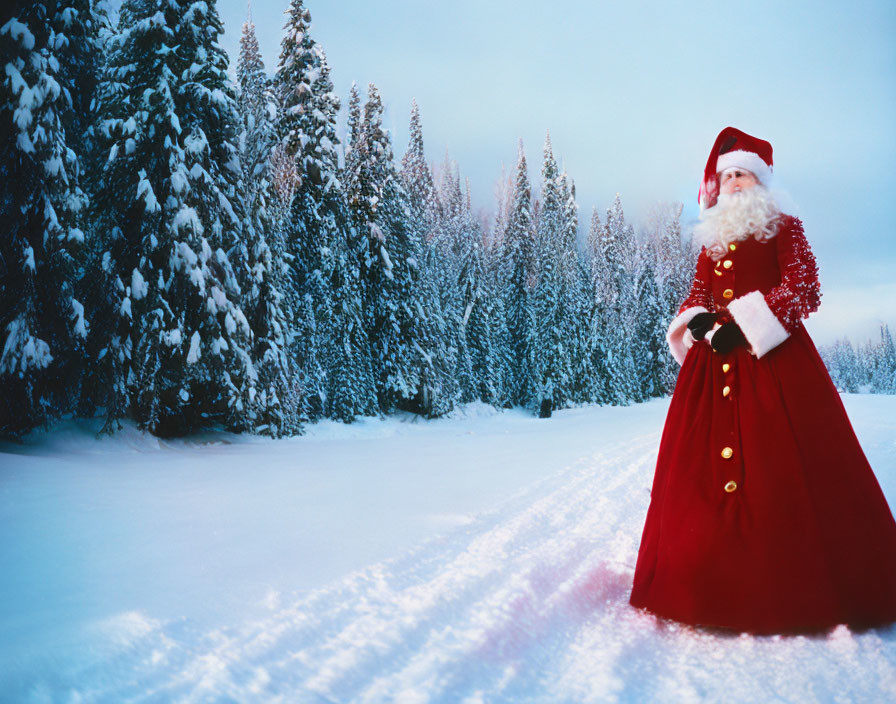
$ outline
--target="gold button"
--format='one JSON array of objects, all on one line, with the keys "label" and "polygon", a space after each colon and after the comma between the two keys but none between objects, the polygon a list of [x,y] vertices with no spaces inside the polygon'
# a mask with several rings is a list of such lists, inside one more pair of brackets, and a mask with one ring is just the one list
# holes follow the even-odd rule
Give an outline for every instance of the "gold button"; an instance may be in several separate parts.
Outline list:
[{"label": "gold button", "polygon": [[731,251],[735,251],[736,247],[736,245],[732,243],[732,244],[729,245],[729,250]]},{"label": "gold button", "polygon": [[733,266],[733,262],[730,260],[726,260],[722,263],[725,269],[729,269]]},{"label": "gold button", "polygon": [[725,386],[722,390],[722,394],[725,398],[726,397],[728,396],[730,392],[730,388],[729,386]]},{"label": "gold button", "polygon": [[717,276],[722,276],[723,274],[723,272],[717,269],[715,269],[714,272]]},{"label": "gold button", "polygon": [[732,457],[733,453],[733,449],[729,447],[724,447],[721,453],[722,457],[726,459],[730,459]]},{"label": "gold button", "polygon": [[722,294],[724,298],[728,299],[733,298],[734,294],[733,290],[729,288],[730,289],[725,289]]},{"label": "gold button", "polygon": [[723,373],[727,373],[728,372],[730,368],[730,364],[726,362],[727,363],[723,363],[722,368]]},{"label": "gold button", "polygon": [[735,481],[731,480],[725,484],[724,489],[727,493],[731,493],[733,492],[737,489],[737,485]]},{"label": "gold button", "polygon": [[721,265],[721,261],[716,261],[715,266],[717,268],[719,268]]}]

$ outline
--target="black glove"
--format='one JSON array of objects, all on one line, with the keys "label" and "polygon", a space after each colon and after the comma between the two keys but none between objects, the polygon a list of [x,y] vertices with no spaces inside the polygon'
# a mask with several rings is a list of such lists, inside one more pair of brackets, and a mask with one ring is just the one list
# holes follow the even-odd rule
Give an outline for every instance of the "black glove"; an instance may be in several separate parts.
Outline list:
[{"label": "black glove", "polygon": [[711,344],[712,348],[715,352],[724,354],[729,352],[736,347],[742,345],[747,346],[747,341],[740,327],[733,321],[729,321],[720,326],[713,335],[711,339]]},{"label": "black glove", "polygon": [[702,340],[715,323],[717,318],[717,314],[709,312],[702,312],[697,314],[688,322],[687,326],[693,337],[696,341]]}]

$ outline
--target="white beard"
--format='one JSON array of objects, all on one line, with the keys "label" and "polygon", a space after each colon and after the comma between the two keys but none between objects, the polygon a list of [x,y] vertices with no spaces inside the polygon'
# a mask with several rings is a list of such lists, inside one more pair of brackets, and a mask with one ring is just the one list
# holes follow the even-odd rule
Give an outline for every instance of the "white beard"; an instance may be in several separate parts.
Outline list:
[{"label": "white beard", "polygon": [[707,209],[701,214],[700,219],[693,232],[695,242],[706,247],[711,258],[717,260],[725,255],[730,243],[744,240],[752,236],[761,242],[776,235],[780,210],[768,190],[758,184],[751,188],[730,194],[719,194],[716,206]]}]

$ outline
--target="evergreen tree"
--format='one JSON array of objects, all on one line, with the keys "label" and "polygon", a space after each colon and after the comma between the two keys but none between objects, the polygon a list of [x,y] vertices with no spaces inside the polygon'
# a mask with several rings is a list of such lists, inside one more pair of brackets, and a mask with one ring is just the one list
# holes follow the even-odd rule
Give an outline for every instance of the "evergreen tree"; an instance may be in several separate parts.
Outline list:
[{"label": "evergreen tree", "polygon": [[240,122],[239,146],[243,192],[245,206],[240,258],[246,265],[240,276],[244,293],[243,308],[253,332],[252,360],[259,373],[257,408],[254,431],[276,436],[299,431],[299,395],[294,386],[294,372],[289,354],[290,322],[285,307],[296,300],[289,288],[289,270],[284,259],[285,244],[282,239],[282,223],[276,220],[276,209],[269,206],[270,199],[275,196],[271,172],[271,157],[276,138],[273,120],[276,110],[256,38],[254,24],[248,21],[243,24],[237,70]]},{"label": "evergreen tree", "polygon": [[635,324],[636,336],[633,342],[633,355],[640,384],[640,394],[638,400],[663,395],[665,382],[663,361],[669,348],[664,335],[668,327],[666,320],[666,312],[663,308],[654,260],[646,257],[642,274]]},{"label": "evergreen tree", "polygon": [[887,324],[881,324],[881,341],[879,357],[879,362],[876,375],[876,384],[877,390],[881,393],[896,394],[896,348]]},{"label": "evergreen tree", "polygon": [[461,280],[465,303],[464,308],[464,328],[467,348],[470,355],[472,383],[472,397],[487,403],[495,401],[497,393],[492,365],[495,358],[493,347],[491,317],[493,313],[493,305],[489,297],[487,263],[485,255],[486,237],[482,224],[474,218],[471,209],[470,185],[467,179],[465,211],[468,222],[467,231],[469,235],[464,251]]},{"label": "evergreen tree", "polygon": [[420,368],[416,361],[420,329],[416,322],[421,310],[419,303],[419,268],[421,245],[410,226],[407,197],[393,162],[391,139],[382,126],[383,106],[377,88],[370,83],[361,126],[346,166],[352,169],[347,180],[353,190],[347,193],[354,224],[360,236],[366,239],[367,247],[361,265],[366,297],[364,307],[377,374],[377,393],[381,411],[386,412],[415,399],[420,383]]},{"label": "evergreen tree", "polygon": [[616,296],[610,284],[605,248],[607,244],[604,234],[605,230],[597,209],[593,208],[586,244],[586,260],[588,264],[589,288],[591,298],[587,349],[591,359],[591,367],[594,371],[591,387],[591,399],[600,404],[609,403],[611,396],[611,384],[609,362],[609,347],[607,343],[609,332],[609,324],[607,318],[612,296]]},{"label": "evergreen tree", "polygon": [[373,365],[364,310],[364,286],[359,256],[363,238],[353,226],[346,204],[346,174],[339,174],[336,125],[340,102],[335,94],[325,53],[310,35],[311,16],[301,0],[291,2],[276,80],[281,110],[278,127],[282,148],[291,166],[295,185],[291,192],[286,240],[297,298],[294,311],[295,331],[295,357],[309,401],[307,412],[312,419],[324,415],[350,423],[357,415],[370,415],[378,412]]},{"label": "evergreen tree", "polygon": [[92,106],[102,74],[105,57],[105,46],[114,32],[110,17],[111,5],[107,0],[69,0],[55,4],[56,10],[54,22],[56,34],[55,48],[59,64],[61,90],[70,96],[72,109],[66,113],[63,123],[68,145],[84,162],[96,148]]},{"label": "evergreen tree", "polygon": [[600,397],[599,371],[595,364],[595,323],[594,300],[591,276],[591,266],[587,256],[579,256],[576,260],[576,276],[573,312],[573,327],[575,338],[575,350],[572,368],[573,385],[570,392],[570,398],[576,403],[596,403]]},{"label": "evergreen tree", "polygon": [[332,152],[335,145],[335,130],[330,131],[329,116],[319,111],[322,101],[334,102],[338,112],[338,99],[327,97],[333,92],[329,76],[323,76],[323,52],[310,33],[311,15],[302,0],[294,0],[290,3],[275,81],[275,90],[280,110],[276,128],[284,156],[292,165],[292,183],[281,224],[291,273],[290,288],[296,293],[288,303],[294,335],[291,350],[300,381],[304,403],[303,413],[311,420],[319,419],[325,412],[327,377],[325,353],[321,348],[326,332],[330,294],[322,263],[323,253],[330,244],[319,231],[321,203],[326,184],[337,178]]},{"label": "evergreen tree", "polygon": [[557,406],[566,406],[571,401],[586,401],[582,395],[583,377],[592,373],[587,352],[587,310],[590,297],[583,286],[581,259],[577,240],[578,230],[578,209],[575,185],[564,169],[559,178],[560,193],[563,205],[559,247],[559,272],[561,313],[560,318],[562,326],[561,337],[565,342],[566,353],[562,359],[564,369],[560,377],[564,379],[559,388],[559,394],[554,396]]},{"label": "evergreen tree", "polygon": [[514,405],[527,405],[533,393],[529,364],[534,327],[530,301],[530,289],[534,266],[534,228],[531,210],[531,200],[526,161],[521,139],[512,211],[505,230],[501,266],[501,286],[510,344],[509,356],[511,364],[508,374],[511,392],[510,403]]},{"label": "evergreen tree", "polygon": [[639,271],[640,255],[636,246],[633,229],[625,220],[620,197],[618,193],[607,214],[605,229],[608,284],[612,291],[612,301],[606,313],[608,325],[607,333],[608,359],[611,383],[611,403],[623,405],[640,400],[640,386],[636,364],[632,353],[637,334],[636,324],[641,280]]},{"label": "evergreen tree", "polygon": [[[432,174],[425,158],[421,121],[417,104],[413,100],[410,122],[410,138],[408,148],[402,159],[401,180],[408,197],[409,217],[409,229],[421,246],[419,303],[422,309],[416,320],[419,326],[417,358],[420,371],[420,384],[413,408],[429,417],[442,415],[453,408],[454,369],[447,366],[447,326],[439,285],[439,253],[433,232],[436,228],[437,196]],[[353,94],[354,108],[350,109],[350,120],[359,120],[358,97],[356,89]]]},{"label": "evergreen tree", "polygon": [[0,90],[0,160],[5,191],[0,208],[6,230],[0,241],[0,379],[4,391],[0,407],[0,435],[15,437],[71,409],[75,403],[71,380],[77,379],[87,330],[83,304],[75,295],[83,264],[85,238],[82,226],[86,197],[79,184],[80,163],[66,140],[65,124],[74,124],[72,93],[64,87],[72,65],[65,51],[69,40],[62,32],[65,22],[56,3],[15,3],[0,30],[0,46],[6,59]]},{"label": "evergreen tree", "polygon": [[514,181],[511,175],[506,175],[502,166],[502,175],[496,190],[496,214],[483,251],[484,272],[483,295],[486,301],[489,323],[489,336],[488,359],[483,363],[488,371],[487,385],[490,395],[482,395],[484,401],[498,408],[512,407],[512,380],[510,376],[513,365],[511,354],[512,345],[507,323],[504,293],[505,230],[510,218],[510,213],[514,191]]},{"label": "evergreen tree", "polygon": [[254,25],[250,19],[243,24],[240,41],[240,50],[236,72],[239,89],[238,106],[241,122],[239,141],[241,161],[247,193],[254,198],[258,192],[262,193],[271,188],[270,165],[272,151],[277,141],[275,121],[277,112],[277,103],[262,60]]},{"label": "evergreen tree", "polygon": [[446,319],[446,343],[452,363],[450,370],[456,382],[457,400],[466,403],[476,397],[472,369],[472,361],[467,341],[466,324],[477,290],[470,228],[473,219],[468,213],[460,185],[460,176],[457,164],[446,153],[439,190],[438,219],[436,239],[440,254],[439,276],[441,292],[441,303]]},{"label": "evergreen tree", "polygon": [[658,357],[655,361],[654,373],[659,394],[670,394],[673,390],[680,367],[669,352],[665,339],[665,333],[678,311],[679,306],[686,297],[690,286],[689,276],[696,266],[695,257],[691,256],[690,246],[682,240],[680,221],[682,204],[658,204],[649,215],[647,229],[648,257],[654,264],[653,269],[660,314],[652,333],[659,346]]},{"label": "evergreen tree", "polygon": [[[418,105],[414,98],[412,105],[409,130],[410,134],[408,147],[401,161],[401,180],[408,197],[408,201],[413,217],[419,222],[418,226],[425,233],[427,210],[434,192],[434,185],[431,171],[426,161],[423,140],[422,127]],[[356,89],[353,95],[353,107],[350,111],[357,115],[358,105],[358,95]]]},{"label": "evergreen tree", "polygon": [[556,402],[565,406],[572,402],[580,403],[591,401],[591,383],[595,373],[589,349],[590,318],[592,297],[590,291],[588,271],[578,245],[578,209],[575,185],[564,170],[560,176],[560,190],[564,205],[560,244],[560,274],[562,314],[562,338],[568,351],[563,357],[565,383],[561,385]]},{"label": "evergreen tree", "polygon": [[227,252],[238,252],[243,221],[238,200],[240,168],[236,143],[238,122],[234,87],[227,77],[227,56],[217,41],[222,29],[214,2],[188,4],[172,0],[161,5],[151,0],[129,0],[122,6],[120,30],[111,43],[109,60],[99,99],[101,134],[108,154],[97,199],[104,239],[103,269],[111,282],[107,306],[112,312],[112,327],[103,355],[111,359],[108,412],[114,419],[129,409],[139,426],[161,435],[183,434],[214,421],[234,430],[253,426],[256,374],[249,351],[251,330],[239,303],[242,294]]},{"label": "evergreen tree", "polygon": [[482,231],[472,214],[469,192],[469,182],[466,183],[466,197],[461,197],[459,172],[455,180],[457,205],[456,216],[457,225],[454,231],[456,238],[455,245],[457,306],[458,319],[458,378],[462,402],[469,402],[480,398],[482,388],[488,379],[487,361],[488,333],[488,322],[483,299]]},{"label": "evergreen tree", "polygon": [[561,232],[564,228],[565,202],[560,187],[558,169],[552,152],[549,134],[544,149],[544,163],[542,171],[542,207],[537,229],[536,256],[538,271],[533,300],[535,327],[531,352],[531,367],[535,394],[534,401],[540,417],[550,417],[553,408],[561,402],[561,389],[568,385],[566,359],[569,352],[563,335],[565,331],[561,264],[562,253]]},{"label": "evergreen tree", "polygon": [[327,367],[330,371],[327,392],[327,416],[349,423],[358,415],[373,415],[379,411],[370,341],[364,309],[365,283],[362,277],[362,265],[366,242],[353,223],[347,201],[352,189],[350,179],[354,170],[349,167],[352,146],[356,143],[357,129],[352,129],[352,119],[357,127],[360,123],[360,98],[357,87],[353,82],[349,107],[349,132],[345,146],[346,168],[339,172],[340,180],[327,192],[325,230],[331,233],[327,257],[327,274],[332,295],[332,303],[328,339]]}]

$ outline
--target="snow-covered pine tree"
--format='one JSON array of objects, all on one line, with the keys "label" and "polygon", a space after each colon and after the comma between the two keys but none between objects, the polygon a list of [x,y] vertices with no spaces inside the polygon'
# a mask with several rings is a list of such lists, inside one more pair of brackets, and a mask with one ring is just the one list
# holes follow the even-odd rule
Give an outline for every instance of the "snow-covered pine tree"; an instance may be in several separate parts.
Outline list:
[{"label": "snow-covered pine tree", "polygon": [[[665,313],[656,274],[656,262],[647,255],[643,259],[638,297],[638,312],[635,322],[636,336],[632,351],[640,390],[639,401],[664,394],[664,361],[668,348],[665,338],[665,332],[668,326],[665,322]],[[652,252],[652,247],[645,243],[644,248]]]},{"label": "snow-covered pine tree", "polygon": [[856,350],[858,377],[858,392],[865,393],[873,392],[873,379],[875,363],[875,344],[869,339],[863,344],[856,345]]},{"label": "snow-covered pine tree", "polygon": [[85,235],[81,227],[87,198],[79,185],[80,169],[78,158],[66,141],[65,125],[74,123],[72,94],[63,87],[72,67],[65,52],[69,41],[62,32],[69,9],[48,2],[16,3],[5,11],[0,30],[0,45],[6,69],[0,81],[0,160],[5,195],[0,203],[0,212],[6,231],[0,241],[0,380],[3,390],[0,406],[0,436],[15,437],[72,409],[77,391],[71,380],[78,379],[87,329],[83,304],[76,296],[76,285],[82,274]]},{"label": "snow-covered pine tree", "polygon": [[484,400],[494,395],[491,385],[491,371],[488,366],[492,357],[491,348],[489,313],[484,288],[486,278],[483,255],[483,229],[472,212],[469,180],[467,178],[465,196],[462,202],[458,244],[457,290],[460,296],[460,335],[465,363],[461,380],[461,401]]},{"label": "snow-covered pine tree", "polygon": [[512,344],[507,324],[503,286],[502,266],[504,246],[503,236],[493,233],[489,240],[489,245],[485,252],[486,290],[485,297],[488,302],[490,327],[489,336],[491,341],[490,356],[486,364],[489,371],[489,388],[493,390],[493,397],[482,399],[497,408],[512,408],[512,382],[511,373],[513,366],[511,355]]},{"label": "snow-covered pine tree", "polygon": [[562,246],[561,240],[564,227],[565,203],[560,188],[559,174],[548,134],[544,146],[544,159],[542,171],[542,206],[537,229],[536,244],[537,281],[533,294],[533,310],[535,325],[532,345],[530,349],[530,362],[533,380],[534,408],[540,417],[550,417],[553,409],[562,402],[561,390],[569,382],[565,375],[567,368],[565,359],[568,355],[567,340],[562,337],[564,330],[561,273]]},{"label": "snow-covered pine tree", "polygon": [[595,365],[594,304],[590,261],[586,255],[579,255],[576,260],[577,277],[573,311],[576,334],[576,346],[578,350],[574,363],[572,376],[574,381],[570,398],[577,403],[597,403],[599,396],[599,371]]},{"label": "snow-covered pine tree", "polygon": [[415,359],[420,343],[415,337],[420,331],[414,321],[419,315],[419,267],[421,244],[410,227],[407,197],[394,164],[391,139],[382,126],[383,105],[376,85],[369,84],[360,131],[351,149],[352,158],[346,164],[353,169],[348,181],[354,190],[347,193],[354,224],[361,236],[366,237],[367,249],[362,265],[362,276],[366,286],[365,310],[377,376],[377,392],[381,410],[386,412],[414,401],[420,382],[420,368]]},{"label": "snow-covered pine tree", "polygon": [[529,365],[534,327],[530,301],[530,278],[534,269],[534,229],[530,189],[522,140],[520,142],[513,205],[505,231],[501,265],[501,294],[504,300],[504,309],[510,341],[509,355],[511,362],[509,373],[511,392],[510,401],[512,405],[528,405],[533,395],[532,380]]},{"label": "snow-covered pine tree", "polygon": [[881,324],[881,341],[876,372],[876,379],[875,386],[878,393],[896,394],[896,348],[887,324]]},{"label": "snow-covered pine tree", "polygon": [[643,344],[637,337],[637,321],[640,303],[639,299],[641,280],[641,254],[637,246],[632,226],[625,221],[620,197],[617,192],[613,205],[608,209],[605,227],[607,242],[608,269],[616,295],[609,316],[610,324],[608,339],[610,351],[610,361],[612,398],[611,403],[623,405],[642,400],[639,378],[639,372],[633,352]]},{"label": "snow-covered pine tree", "polygon": [[322,248],[327,246],[317,229],[322,175],[320,145],[314,130],[317,119],[311,114],[318,100],[313,94],[313,84],[320,74],[322,50],[310,34],[311,14],[302,0],[293,0],[286,12],[287,17],[274,84],[279,110],[276,126],[280,150],[277,155],[291,166],[292,183],[280,189],[284,204],[280,225],[290,271],[290,287],[296,294],[289,302],[293,344],[291,348],[303,399],[302,416],[314,421],[323,415],[326,401],[326,365],[320,345],[323,339],[325,323],[317,317],[326,314],[324,304],[330,298],[321,264]]},{"label": "snow-covered pine tree", "polygon": [[604,236],[604,227],[596,207],[593,209],[586,242],[586,256],[590,301],[588,320],[589,324],[587,349],[590,356],[593,373],[590,396],[592,401],[601,404],[609,403],[611,398],[610,350],[608,343],[609,329],[608,312],[615,294],[609,274],[605,249],[608,244]]},{"label": "snow-covered pine tree", "polygon": [[295,178],[286,238],[298,297],[295,315],[296,359],[309,400],[308,413],[313,419],[325,414],[349,422],[356,416],[377,413],[374,372],[364,312],[363,281],[357,253],[363,238],[353,228],[345,202],[345,172],[339,173],[336,125],[340,102],[335,94],[325,53],[310,35],[311,16],[301,0],[291,2],[276,81],[281,108],[278,130],[283,150],[294,164]]},{"label": "snow-covered pine tree", "polygon": [[492,367],[496,358],[492,336],[492,317],[494,313],[494,297],[490,295],[490,280],[486,250],[488,244],[487,225],[473,215],[470,191],[470,182],[467,178],[465,210],[470,221],[468,228],[470,239],[467,258],[470,264],[467,268],[473,273],[470,277],[473,304],[467,317],[465,331],[471,362],[471,368],[474,391],[474,397],[486,403],[497,403],[498,394],[495,382],[495,374]]},{"label": "snow-covered pine tree", "polygon": [[316,112],[325,96],[314,92],[332,92],[332,86],[320,82],[323,52],[310,33],[311,15],[302,0],[293,0],[289,7],[274,84],[280,110],[276,127],[285,158],[294,165],[294,182],[282,226],[291,275],[290,287],[297,293],[289,305],[294,335],[291,349],[299,376],[304,402],[304,413],[311,421],[323,416],[326,402],[327,371],[322,348],[330,295],[322,263],[322,253],[329,243],[323,239],[328,233],[319,233],[319,213],[325,182],[338,178],[326,163],[336,143],[327,135],[319,133],[318,128],[327,128],[327,116]]},{"label": "snow-covered pine tree", "polygon": [[95,149],[95,140],[92,103],[102,74],[105,57],[105,46],[114,32],[111,20],[112,6],[108,0],[68,0],[64,2],[53,3],[56,7],[55,29],[57,33],[56,45],[60,66],[60,83],[64,92],[69,92],[73,107],[64,124],[68,146],[84,161]]},{"label": "snow-covered pine tree", "polygon": [[227,253],[239,247],[242,220],[237,199],[240,170],[236,143],[238,120],[234,87],[227,75],[227,55],[217,42],[222,29],[214,2],[192,3],[127,0],[122,7],[120,29],[111,43],[109,59],[99,98],[100,130],[108,155],[97,200],[104,240],[103,267],[114,283],[108,304],[114,314],[106,352],[115,362],[108,385],[113,392],[107,412],[116,416],[129,410],[139,426],[159,435],[178,435],[217,421],[234,430],[252,427],[256,374],[249,351],[251,329],[239,305],[241,293]]},{"label": "snow-covered pine tree", "polygon": [[513,365],[511,355],[511,344],[505,309],[503,268],[505,241],[504,235],[510,216],[514,192],[514,179],[512,174],[507,174],[502,164],[502,173],[496,188],[496,211],[489,233],[484,237],[483,256],[483,298],[486,304],[489,321],[489,339],[488,358],[483,363],[488,372],[481,395],[482,400],[498,408],[511,407],[512,381],[510,375]]},{"label": "snow-covered pine tree", "polygon": [[329,373],[327,391],[327,416],[349,424],[357,415],[373,415],[379,412],[374,368],[364,308],[365,296],[365,282],[362,277],[362,266],[367,244],[366,240],[353,224],[347,200],[351,191],[350,179],[355,170],[349,167],[353,158],[352,147],[356,144],[360,119],[360,98],[357,87],[353,82],[349,106],[349,130],[345,146],[345,168],[339,172],[340,178],[327,193],[325,228],[332,233],[329,249],[324,261],[328,263],[327,273],[332,299],[332,315],[328,332],[329,343],[326,364]]},{"label": "snow-covered pine tree", "polygon": [[[436,228],[437,196],[431,170],[425,159],[421,120],[417,103],[413,99],[410,121],[410,137],[407,150],[402,158],[400,176],[408,197],[409,227],[421,245],[420,276],[420,294],[419,301],[422,311],[415,322],[420,326],[418,358],[420,369],[420,384],[414,406],[415,410],[429,417],[441,416],[453,408],[456,384],[453,367],[446,366],[447,354],[447,325],[439,288],[440,254],[434,232]],[[355,119],[359,121],[358,95],[356,90],[353,94]]]},{"label": "snow-covered pine tree", "polygon": [[851,342],[845,338],[842,339],[835,342],[835,350],[834,359],[838,374],[837,373],[838,388],[843,391],[851,393],[856,393],[859,389],[859,374],[857,356],[854,348]]},{"label": "snow-covered pine tree", "polygon": [[[425,154],[420,114],[416,99],[412,99],[409,129],[409,140],[408,147],[402,158],[400,174],[414,218],[421,221],[419,227],[425,228],[426,211],[434,190],[432,174],[425,158]],[[355,110],[357,110],[358,95],[355,91],[354,98]]]},{"label": "snow-covered pine tree", "polygon": [[465,319],[468,305],[472,300],[476,286],[473,282],[473,268],[470,264],[470,232],[471,218],[467,214],[460,184],[459,166],[446,153],[438,188],[439,200],[435,237],[440,254],[439,280],[442,305],[447,321],[446,342],[453,365],[451,370],[457,384],[458,402],[469,402],[476,397],[472,373],[472,363],[467,343]]},{"label": "snow-covered pine tree", "polygon": [[[105,156],[98,147],[94,116],[94,105],[106,58],[106,47],[114,33],[111,17],[113,10],[111,3],[101,0],[71,0],[56,4],[56,45],[62,91],[71,97],[71,109],[62,116],[68,146],[77,156],[82,168],[79,177],[79,183],[85,192],[89,206],[98,187],[97,176]],[[96,360],[104,346],[104,321],[96,304],[106,292],[108,282],[102,272],[101,258],[91,210],[88,206],[83,222],[86,235],[83,265],[76,284],[77,298],[83,303],[91,330],[84,343],[85,362],[82,366],[82,377],[71,385],[78,388],[77,415],[90,417],[96,414],[103,397],[96,392],[102,383],[104,360]]]},{"label": "snow-covered pine tree", "polygon": [[567,380],[560,388],[560,403],[565,406],[571,401],[579,403],[590,401],[589,388],[590,380],[594,373],[588,348],[589,319],[591,299],[586,272],[578,244],[578,209],[575,185],[564,169],[560,175],[560,191],[563,202],[563,216],[560,243],[560,273],[563,337],[568,351],[563,360],[565,367],[563,376]]},{"label": "snow-covered pine tree", "polygon": [[255,197],[258,192],[263,192],[271,188],[270,165],[272,151],[277,141],[275,124],[277,109],[276,99],[266,73],[251,15],[241,27],[240,49],[236,70],[237,84],[239,88],[238,103],[241,126],[239,137],[240,157],[244,178],[250,181],[245,187],[248,195]]},{"label": "snow-covered pine tree", "polygon": [[495,186],[495,214],[490,236],[487,241],[490,249],[503,242],[505,230],[510,218],[510,214],[513,204],[514,188],[514,175],[508,172],[502,161],[501,170],[501,175]]},{"label": "snow-covered pine tree", "polygon": [[657,395],[672,394],[680,366],[669,352],[665,339],[665,332],[687,295],[690,285],[690,277],[696,265],[691,253],[690,243],[682,241],[680,219],[683,205],[679,203],[657,203],[648,215],[645,231],[648,261],[653,262],[654,273],[660,310],[660,314],[652,334],[659,340],[658,358],[655,360]]},{"label": "snow-covered pine tree", "polygon": [[294,373],[289,352],[290,321],[284,307],[296,299],[289,289],[289,271],[284,258],[281,223],[276,219],[277,209],[268,204],[277,197],[272,181],[271,157],[276,138],[274,123],[276,107],[259,49],[252,18],[243,24],[237,65],[238,103],[240,118],[239,148],[242,173],[242,201],[245,205],[240,259],[246,266],[238,272],[243,293],[242,307],[253,332],[252,359],[258,373],[256,414],[254,430],[274,437],[300,432],[299,407],[301,399],[295,387]]},{"label": "snow-covered pine tree", "polygon": [[[599,226],[599,231],[594,233],[594,222],[596,218],[592,218],[592,230],[589,238],[592,260],[595,301],[595,315],[594,334],[596,338],[593,348],[596,355],[594,362],[601,380],[601,395],[600,402],[618,405],[629,403],[633,395],[630,386],[634,372],[629,352],[629,344],[625,337],[626,332],[621,311],[623,304],[623,288],[626,284],[623,270],[620,236],[625,225],[618,194],[614,206],[608,210],[606,221]],[[631,295],[625,301],[631,304]]]}]

